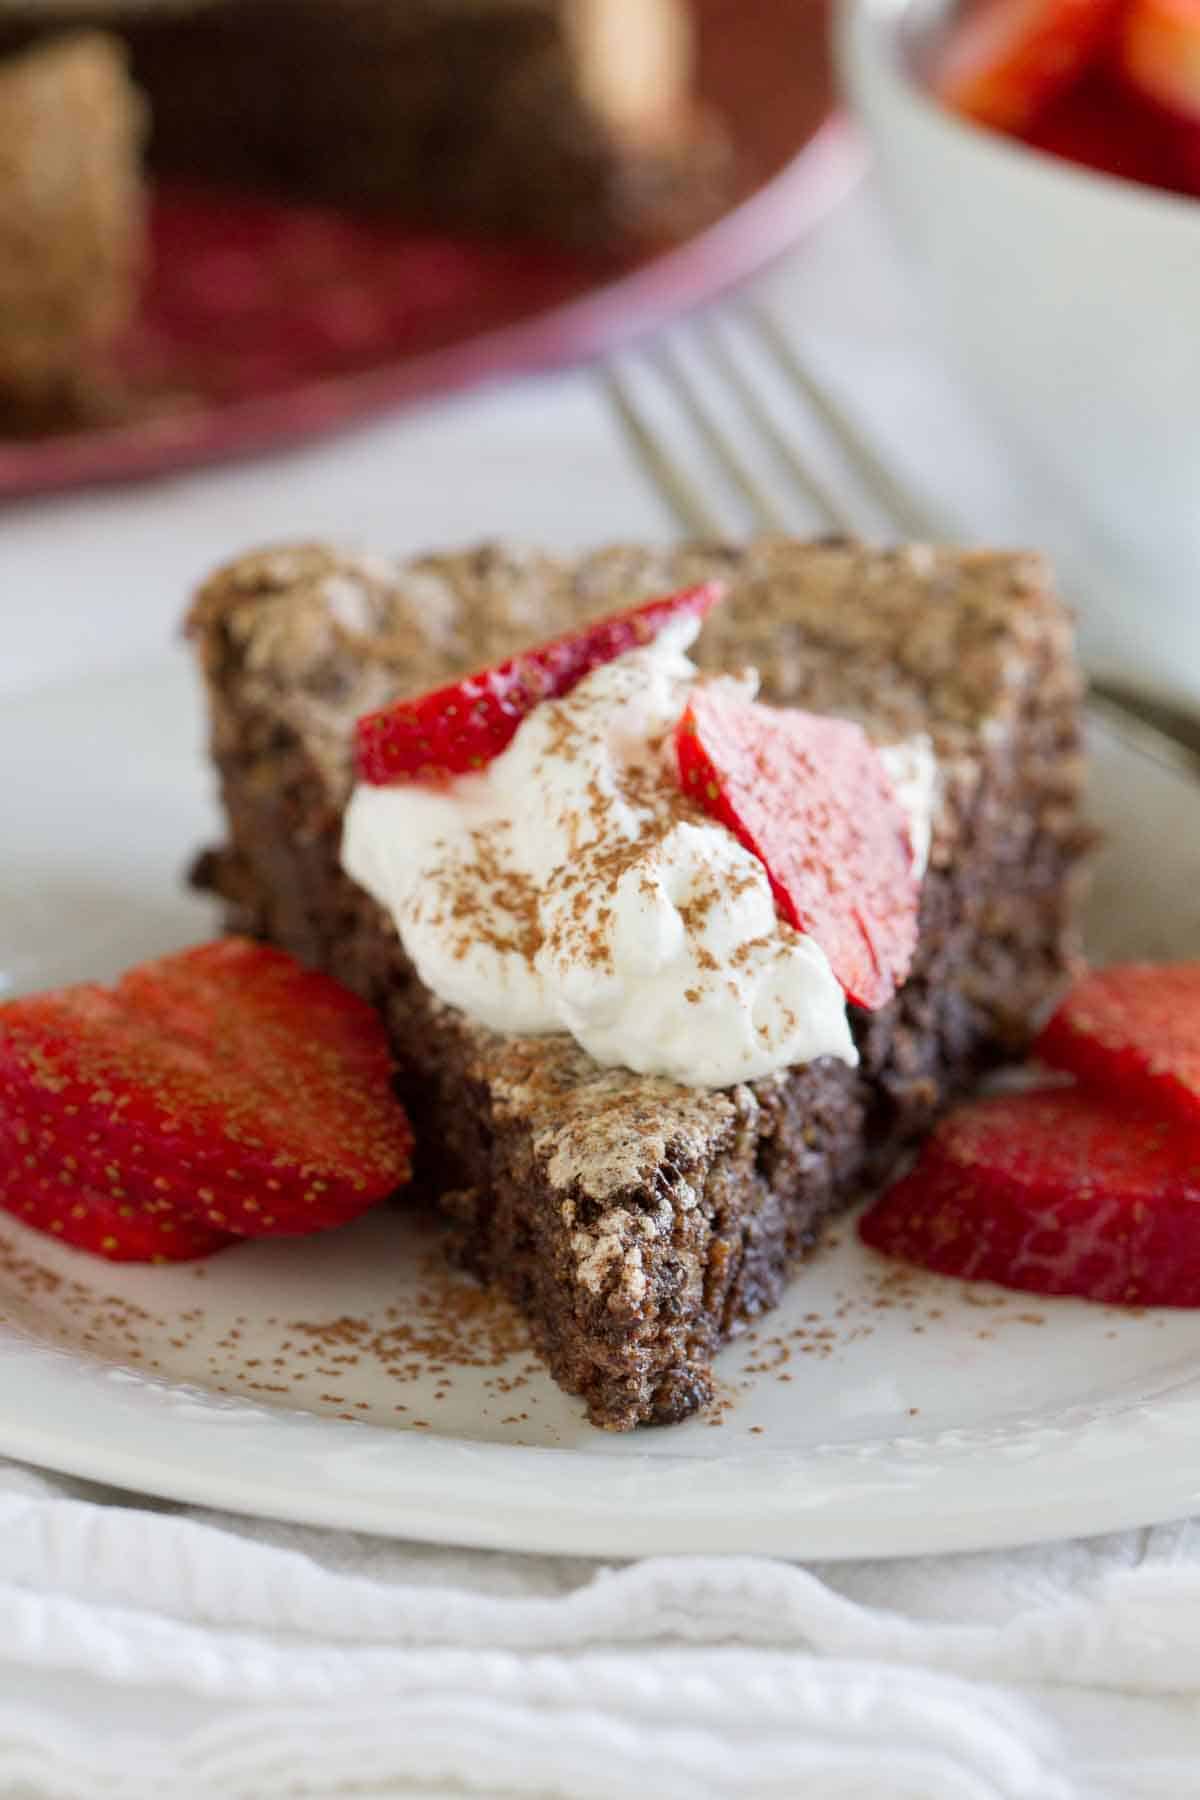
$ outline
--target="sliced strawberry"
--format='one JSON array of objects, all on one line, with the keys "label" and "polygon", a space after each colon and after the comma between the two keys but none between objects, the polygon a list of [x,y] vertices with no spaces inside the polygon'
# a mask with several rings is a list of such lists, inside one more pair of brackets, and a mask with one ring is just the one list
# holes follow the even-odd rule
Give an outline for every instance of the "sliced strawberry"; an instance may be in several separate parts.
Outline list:
[{"label": "sliced strawberry", "polygon": [[1106,173],[1164,189],[1186,189],[1188,182],[1182,132],[1176,123],[1123,87],[1109,69],[1102,69],[1090,74],[1043,110],[1022,137],[1032,147]]},{"label": "sliced strawberry", "polygon": [[1008,132],[1024,132],[1048,103],[1061,94],[1101,56],[1116,27],[1124,0],[985,0],[969,9],[950,33],[934,64],[933,86],[940,99],[955,110],[983,124]]},{"label": "sliced strawberry", "polygon": [[1179,178],[1177,184],[1182,192],[1200,198],[1200,126],[1186,126],[1179,129],[1176,139]]},{"label": "sliced strawberry", "polygon": [[150,1215],[170,1206],[220,1234],[247,1236],[306,1233],[343,1223],[376,1202],[408,1178],[411,1138],[406,1117],[390,1091],[392,1067],[381,1024],[365,1002],[281,952],[232,938],[147,965],[128,973],[111,991],[90,984],[12,1002],[0,1009],[0,1115],[11,1138],[19,1130],[39,1173],[58,1191],[72,1172],[98,1196],[119,1185],[121,1198]]},{"label": "sliced strawberry", "polygon": [[1182,964],[1123,964],[1093,971],[1074,986],[1037,1040],[1035,1053],[1052,1066],[1072,1072],[1081,1081],[1121,1104],[1142,1107],[1195,1132],[1200,1145],[1200,963]]},{"label": "sliced strawberry", "polygon": [[97,1186],[83,1174],[69,1154],[55,1161],[41,1154],[24,1126],[11,1129],[0,1125],[0,1207],[26,1223],[73,1246],[112,1261],[160,1263],[189,1260],[210,1254],[238,1240],[186,1213],[167,1199],[135,1201],[126,1189],[119,1170],[113,1164]]},{"label": "sliced strawberry", "polygon": [[711,686],[697,688],[675,732],[680,784],[711,815],[727,826],[765,866],[781,916],[820,945],[851,1001],[873,1010],[887,1002],[908,973],[917,942],[918,886],[907,819],[881,759],[860,727],[847,721],[765,706]]},{"label": "sliced strawberry", "polygon": [[1139,95],[1192,127],[1200,127],[1200,0],[1130,0],[1122,21],[1118,53],[1119,67],[1124,78]]},{"label": "sliced strawberry", "polygon": [[926,1142],[915,1168],[863,1215],[858,1230],[871,1248],[939,1272],[1047,1294],[1070,1295],[1118,1304],[1200,1306],[1200,1141],[1145,1113],[1116,1111],[1108,1101],[1079,1089],[1067,1088],[1000,1096],[968,1103],[948,1115]]},{"label": "sliced strawberry", "polygon": [[654,640],[669,625],[682,618],[703,618],[725,593],[720,583],[708,583],[611,615],[432,692],[402,701],[357,720],[355,748],[357,771],[363,781],[377,785],[405,782],[437,782],[481,769],[508,746],[522,720],[542,701],[566,694],[592,670]]}]

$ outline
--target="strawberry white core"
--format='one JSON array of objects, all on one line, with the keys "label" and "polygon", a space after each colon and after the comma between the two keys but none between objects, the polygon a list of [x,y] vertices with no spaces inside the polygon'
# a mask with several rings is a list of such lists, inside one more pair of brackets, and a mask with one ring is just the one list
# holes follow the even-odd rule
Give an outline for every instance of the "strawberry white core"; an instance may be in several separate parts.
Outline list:
[{"label": "strawberry white core", "polygon": [[[700,675],[685,653],[699,627],[689,618],[587,676],[568,696],[540,705],[524,720],[510,746],[480,773],[457,778],[444,787],[359,785],[347,810],[342,865],[390,914],[417,973],[431,992],[488,1028],[517,1036],[568,1032],[595,1061],[702,1087],[727,1087],[824,1056],[857,1062],[842,990],[818,944],[778,917],[766,871],[724,826],[703,815],[679,788],[672,732]],[[883,753],[908,818],[919,873],[927,854],[936,783],[934,758],[926,740],[910,740]],[[747,694],[757,685],[753,675],[736,678]]]}]

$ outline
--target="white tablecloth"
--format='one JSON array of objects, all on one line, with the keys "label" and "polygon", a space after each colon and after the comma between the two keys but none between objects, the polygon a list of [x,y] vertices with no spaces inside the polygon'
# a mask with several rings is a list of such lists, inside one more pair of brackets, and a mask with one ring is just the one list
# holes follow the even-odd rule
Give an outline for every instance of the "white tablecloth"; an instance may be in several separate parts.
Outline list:
[{"label": "white tablecloth", "polygon": [[[202,1514],[0,1464],[0,1794],[271,1800],[274,1795],[882,1796],[929,1800],[1121,1800],[1200,1793],[1200,1534],[1194,1523],[1021,1552],[807,1569],[744,1559],[609,1565],[423,1548]],[[217,558],[257,542],[317,533],[398,550],[499,534],[569,546],[610,537],[668,534],[671,523],[624,451],[591,377],[576,373],[456,401],[283,456],[133,488],[21,505],[1,520],[3,637],[0,695],[148,659],[176,627],[184,593]],[[1054,532],[967,413],[927,340],[925,319],[898,266],[868,188],[767,285],[773,304],[913,477],[981,538],[1054,542]]]}]

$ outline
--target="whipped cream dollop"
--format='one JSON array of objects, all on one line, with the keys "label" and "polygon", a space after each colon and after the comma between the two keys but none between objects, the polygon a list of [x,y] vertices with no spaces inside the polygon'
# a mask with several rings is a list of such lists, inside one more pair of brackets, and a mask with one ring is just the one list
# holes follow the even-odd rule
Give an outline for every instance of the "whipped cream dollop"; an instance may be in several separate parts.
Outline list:
[{"label": "whipped cream dollop", "polygon": [[[346,815],[341,857],[346,871],[389,912],[422,983],[486,1027],[509,1034],[569,1033],[594,1060],[700,1087],[727,1087],[826,1055],[857,1062],[842,990],[818,944],[778,917],[765,868],[727,829],[701,812],[678,788],[673,730],[701,674],[685,654],[699,626],[683,619],[653,641],[593,671],[567,696],[533,709],[506,750],[483,770],[442,787],[358,785]],[[913,739],[884,753],[908,817],[919,869],[927,856],[937,771],[928,741]],[[718,677],[752,698],[757,677]]]}]

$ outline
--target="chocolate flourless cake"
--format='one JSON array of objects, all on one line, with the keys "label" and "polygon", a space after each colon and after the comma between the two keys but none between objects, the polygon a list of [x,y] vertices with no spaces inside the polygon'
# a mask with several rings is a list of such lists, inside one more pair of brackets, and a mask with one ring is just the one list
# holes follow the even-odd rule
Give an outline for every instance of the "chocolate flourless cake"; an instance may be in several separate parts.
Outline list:
[{"label": "chocolate flourless cake", "polygon": [[723,128],[696,99],[688,0],[0,0],[0,48],[68,29],[101,24],[122,38],[153,114],[152,167],[171,176],[384,211],[432,227],[544,238],[600,251],[681,233],[714,212],[725,192],[729,148]]},{"label": "chocolate flourless cake", "polygon": [[[613,548],[572,562],[495,547],[396,564],[307,545],[248,556],[212,577],[189,616],[212,702],[212,740],[228,821],[228,844],[201,859],[199,879],[224,897],[230,923],[279,943],[368,996],[386,1017],[423,1156],[424,1187],[451,1221],[457,1258],[521,1306],[556,1380],[583,1399],[594,1424],[615,1429],[682,1419],[709,1399],[715,1349],[778,1298],[794,1262],[815,1244],[823,1223],[884,1175],[945,1103],[992,1063],[1020,1050],[1073,964],[1073,909],[1086,835],[1081,826],[1080,688],[1069,623],[1038,557],[913,548],[890,551],[773,539],[743,547]],[[850,1012],[861,1065],[825,1059],[729,1090],[702,1090],[595,1064],[568,1036],[509,1038],[481,1028],[422,988],[388,918],[339,868],[340,821],[352,786],[351,731],[355,716],[570,627],[576,620],[715,575],[731,584],[694,653],[708,667],[758,666],[766,700],[856,717],[881,743],[924,731],[937,750],[941,795],[921,901],[919,950],[909,980],[880,1012]]]}]

